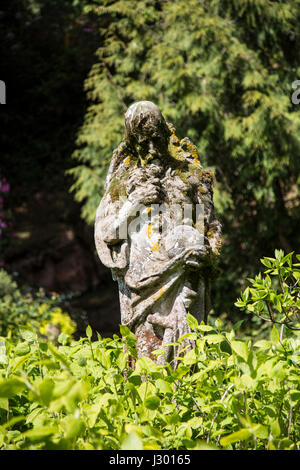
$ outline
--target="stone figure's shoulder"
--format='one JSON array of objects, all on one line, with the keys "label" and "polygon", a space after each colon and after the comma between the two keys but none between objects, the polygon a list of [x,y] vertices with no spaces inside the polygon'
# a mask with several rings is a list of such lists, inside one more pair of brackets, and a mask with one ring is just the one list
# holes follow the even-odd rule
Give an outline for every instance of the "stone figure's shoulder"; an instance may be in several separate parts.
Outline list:
[{"label": "stone figure's shoulder", "polygon": [[194,186],[200,196],[206,194],[211,194],[214,181],[214,173],[211,171],[203,169],[196,145],[192,143],[190,139],[186,137],[180,140],[177,136],[173,124],[167,123],[170,131],[169,149],[173,162],[175,174],[179,176],[183,182],[189,185]]},{"label": "stone figure's shoulder", "polygon": [[114,201],[122,197],[126,197],[126,190],[127,182],[130,177],[136,170],[136,157],[130,150],[123,140],[118,147],[114,150],[106,182],[105,196]]},{"label": "stone figure's shoulder", "polygon": [[193,144],[187,136],[181,140],[177,137],[175,128],[172,124],[168,123],[167,124],[170,131],[169,144],[169,148],[171,155],[176,161],[184,163],[189,163],[193,164],[202,168],[201,163],[199,159],[199,154],[196,145]]}]

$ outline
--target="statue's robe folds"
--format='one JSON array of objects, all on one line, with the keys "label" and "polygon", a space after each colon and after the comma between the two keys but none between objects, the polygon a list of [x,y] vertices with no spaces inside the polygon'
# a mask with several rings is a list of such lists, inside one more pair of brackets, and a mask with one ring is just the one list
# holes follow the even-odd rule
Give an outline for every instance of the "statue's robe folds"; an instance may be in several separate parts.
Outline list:
[{"label": "statue's robe folds", "polygon": [[[188,312],[201,321],[205,321],[210,307],[210,284],[214,269],[214,260],[219,252],[221,227],[214,215],[214,208],[212,198],[212,173],[203,170],[198,160],[193,159],[191,153],[181,153],[180,172],[177,165],[160,159],[143,167],[123,150],[125,145],[121,144],[114,154],[108,174],[105,193],[97,210],[95,228],[95,241],[98,254],[104,265],[111,268],[113,277],[118,283],[120,300],[121,323],[127,326],[136,334],[139,356],[151,356],[151,351],[163,348],[166,352],[160,357],[160,362],[171,361],[179,352],[178,348],[164,345],[175,341],[190,330],[185,319]],[[185,204],[200,205],[200,216],[198,222],[193,214],[182,221],[178,215],[178,207],[183,208]],[[187,258],[193,251],[202,255],[195,265],[188,265]],[[167,211],[162,226],[162,217],[156,210],[155,204],[165,204]],[[140,230],[135,229],[138,221]]]}]

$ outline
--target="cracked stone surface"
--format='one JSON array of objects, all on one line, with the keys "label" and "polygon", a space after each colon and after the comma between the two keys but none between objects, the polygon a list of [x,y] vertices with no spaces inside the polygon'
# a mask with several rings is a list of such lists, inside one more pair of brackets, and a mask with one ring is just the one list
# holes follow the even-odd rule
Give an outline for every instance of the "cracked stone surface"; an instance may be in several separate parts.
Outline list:
[{"label": "cracked stone surface", "polygon": [[166,351],[157,359],[161,364],[168,360],[176,368],[177,363],[174,357],[179,355],[182,347],[193,347],[192,343],[186,339],[180,346],[168,345],[190,331],[186,321],[188,312],[201,321],[206,322],[210,307],[210,297],[211,283],[217,272],[216,267],[221,248],[221,224],[214,215],[213,194],[213,173],[202,168],[196,146],[187,138],[179,140],[172,125],[165,121],[159,108],[150,101],[141,101],[130,106],[125,115],[125,130],[124,139],[113,153],[106,181],[105,192],[97,210],[95,225],[95,242],[98,254],[103,264],[111,269],[113,278],[118,283],[121,315],[121,322],[136,334],[139,357],[148,356],[156,360],[152,352],[158,348]]}]

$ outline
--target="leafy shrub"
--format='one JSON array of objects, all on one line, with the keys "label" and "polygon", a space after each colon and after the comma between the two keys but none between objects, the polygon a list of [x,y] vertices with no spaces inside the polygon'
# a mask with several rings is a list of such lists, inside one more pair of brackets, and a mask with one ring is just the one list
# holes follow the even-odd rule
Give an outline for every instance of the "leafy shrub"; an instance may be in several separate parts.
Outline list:
[{"label": "leafy shrub", "polygon": [[[221,449],[300,449],[300,423],[298,418],[300,401],[299,376],[300,333],[296,323],[290,324],[298,302],[298,264],[292,262],[292,254],[285,256],[279,249],[273,258],[265,258],[261,261],[269,269],[251,281],[253,287],[242,293],[237,306],[265,316],[269,310],[262,311],[256,302],[270,302],[276,321],[264,322],[272,326],[267,337],[256,340],[252,338],[239,339],[237,332],[240,321],[230,329],[218,319],[211,325],[200,324],[189,314],[187,319],[191,332],[179,339],[180,344],[188,338],[195,344],[192,349],[186,349],[181,357],[175,357],[179,365],[174,371],[170,364],[158,365],[148,357],[138,358],[135,335],[125,326],[120,327],[121,337],[103,338],[97,333],[97,341],[92,342],[92,329],[86,328],[86,336],[76,341],[71,339],[72,325],[66,321],[56,342],[42,340],[37,329],[23,322],[12,336],[0,338],[0,449],[126,449]],[[52,309],[52,321],[59,320],[62,311]],[[42,315],[51,308],[44,301],[39,307]],[[269,275],[279,278],[277,287],[269,282]],[[158,356],[163,352],[158,350],[154,354]]]},{"label": "leafy shrub", "polygon": [[36,293],[30,292],[24,293],[18,287],[12,276],[7,273],[4,269],[0,269],[0,335],[5,336],[9,334],[16,335],[20,326],[29,325],[34,331],[52,339],[56,337],[62,332],[70,334],[75,333],[76,325],[71,319],[69,315],[63,311],[58,305],[60,297],[55,293],[49,298],[41,287]]},{"label": "leafy shrub", "polygon": [[[254,279],[250,278],[249,281],[253,287],[247,287],[241,294],[235,305],[247,313],[252,314],[266,324],[261,327],[266,328],[267,324],[279,325],[281,337],[284,333],[284,326],[291,330],[300,330],[300,263],[293,263],[293,252],[285,255],[283,250],[275,250],[275,258],[265,257],[260,262],[267,267],[263,274],[259,273]],[[296,255],[296,259],[300,262],[300,255]]]},{"label": "leafy shrub", "polygon": [[[67,334],[60,334],[58,348],[50,342],[42,342],[31,329],[22,328],[20,337],[15,341],[2,338],[0,356],[0,449],[201,449],[204,445],[210,448],[243,449],[298,449],[300,445],[298,412],[300,400],[299,379],[299,337],[297,332],[281,341],[274,325],[269,339],[256,342],[237,340],[234,329],[225,333],[219,319],[211,326],[198,323],[191,315],[188,319],[192,332],[188,335],[195,343],[195,348],[186,352],[175,371],[168,365],[158,365],[149,358],[136,358],[135,337],[126,327],[121,326],[122,337],[102,338],[98,335],[97,341],[91,342],[91,329],[87,328],[87,337],[70,343]],[[129,366],[135,356],[135,368]]]},{"label": "leafy shrub", "polygon": [[16,283],[13,279],[12,276],[7,273],[4,269],[0,269],[0,298],[4,296],[5,295],[12,295],[18,288]]}]

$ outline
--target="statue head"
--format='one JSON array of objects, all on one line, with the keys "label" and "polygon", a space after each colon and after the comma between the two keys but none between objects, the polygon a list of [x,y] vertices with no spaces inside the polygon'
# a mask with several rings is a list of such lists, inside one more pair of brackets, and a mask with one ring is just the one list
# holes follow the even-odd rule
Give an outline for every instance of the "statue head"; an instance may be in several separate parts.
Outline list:
[{"label": "statue head", "polygon": [[141,101],[132,104],[125,114],[125,134],[126,140],[134,146],[138,146],[139,148],[151,153],[156,153],[158,149],[167,149],[170,132],[165,120],[158,106],[149,101]]}]

